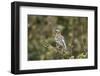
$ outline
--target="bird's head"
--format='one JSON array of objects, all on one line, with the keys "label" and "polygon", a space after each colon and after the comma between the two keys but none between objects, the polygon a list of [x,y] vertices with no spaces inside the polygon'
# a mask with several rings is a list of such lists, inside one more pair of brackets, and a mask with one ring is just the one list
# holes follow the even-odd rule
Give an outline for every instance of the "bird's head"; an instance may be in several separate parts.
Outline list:
[{"label": "bird's head", "polygon": [[55,33],[56,31],[56,35],[61,35],[61,31],[58,29],[56,29]]}]

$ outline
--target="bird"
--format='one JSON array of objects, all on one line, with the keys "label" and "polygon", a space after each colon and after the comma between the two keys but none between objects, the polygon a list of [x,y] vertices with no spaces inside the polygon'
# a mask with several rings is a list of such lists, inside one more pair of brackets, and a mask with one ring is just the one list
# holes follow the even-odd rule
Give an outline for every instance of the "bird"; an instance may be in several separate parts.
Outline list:
[{"label": "bird", "polygon": [[67,49],[67,48],[64,38],[65,37],[61,35],[61,31],[58,29],[56,29],[55,37],[56,47],[58,49],[68,50]]}]

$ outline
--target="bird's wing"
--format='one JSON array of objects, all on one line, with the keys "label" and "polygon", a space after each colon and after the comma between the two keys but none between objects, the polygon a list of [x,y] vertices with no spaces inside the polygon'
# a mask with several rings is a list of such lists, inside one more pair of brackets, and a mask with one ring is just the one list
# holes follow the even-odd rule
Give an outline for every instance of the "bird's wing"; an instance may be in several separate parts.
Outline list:
[{"label": "bird's wing", "polygon": [[67,49],[66,44],[64,39],[63,37],[62,41],[64,48]]}]

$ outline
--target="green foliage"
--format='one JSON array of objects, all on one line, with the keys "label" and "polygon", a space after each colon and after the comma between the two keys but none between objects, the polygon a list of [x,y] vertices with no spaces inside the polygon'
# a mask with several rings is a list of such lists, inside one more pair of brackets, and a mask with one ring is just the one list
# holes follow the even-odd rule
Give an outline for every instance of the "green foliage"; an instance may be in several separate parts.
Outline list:
[{"label": "green foliage", "polygon": [[[86,17],[79,17],[63,16],[38,16],[28,15],[28,60],[44,60],[61,59],[83,59],[88,57],[88,52],[87,48],[88,49],[87,45],[89,44],[87,44],[88,40],[87,42],[88,37],[87,34],[88,28],[87,26],[88,22],[88,18]],[[64,36],[67,47],[67,50],[57,50],[56,45],[55,39],[54,38],[55,34],[55,30],[56,28],[60,28],[62,32],[63,37]]]}]

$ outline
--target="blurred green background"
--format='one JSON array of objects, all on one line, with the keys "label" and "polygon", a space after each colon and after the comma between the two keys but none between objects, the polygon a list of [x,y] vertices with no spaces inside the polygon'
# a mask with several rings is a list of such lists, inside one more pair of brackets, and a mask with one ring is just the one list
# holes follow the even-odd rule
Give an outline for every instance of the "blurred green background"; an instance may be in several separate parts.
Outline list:
[{"label": "blurred green background", "polygon": [[[83,59],[88,57],[88,17],[84,17],[68,16],[46,16],[32,15],[28,15],[28,60],[46,60],[63,59]],[[62,53],[62,51],[57,51],[56,46],[56,44],[54,38],[55,34],[55,30],[56,28],[60,28],[61,30],[62,35],[64,36],[67,48],[67,51],[66,51]]]}]

